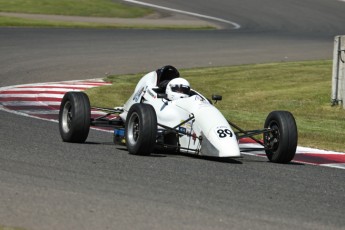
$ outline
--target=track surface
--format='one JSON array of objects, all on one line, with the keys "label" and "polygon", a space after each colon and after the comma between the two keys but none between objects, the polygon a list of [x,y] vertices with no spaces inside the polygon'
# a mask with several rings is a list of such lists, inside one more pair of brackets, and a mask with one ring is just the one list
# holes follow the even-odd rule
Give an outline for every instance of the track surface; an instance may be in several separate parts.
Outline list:
[{"label": "track surface", "polygon": [[[35,229],[275,229],[344,229],[345,184],[342,170],[298,164],[281,165],[268,163],[266,159],[248,156],[236,161],[226,160],[221,161],[166,154],[143,157],[129,155],[125,149],[113,147],[111,134],[92,130],[87,143],[82,145],[61,143],[56,123],[19,116],[0,111],[0,153],[0,224]],[[326,0],[280,1],[274,0],[258,1],[251,0],[239,1],[162,1],[149,2],[217,17],[237,22],[243,27],[239,30],[205,31],[77,30],[55,29],[0,29],[0,87],[17,84],[101,77],[107,73],[124,73],[151,70],[168,63],[181,67],[224,65],[259,62],[332,58],[333,36],[343,33],[345,2]]]},{"label": "track surface", "polygon": [[0,86],[28,83],[32,83],[64,80],[87,79],[104,76],[110,73],[127,73],[148,72],[170,63],[178,68],[202,66],[211,66],[301,60],[320,59],[332,59],[333,36],[318,37],[303,35],[296,36],[267,33],[254,33],[230,30],[220,31],[149,31],[127,30],[81,30],[59,29],[10,29],[0,29],[1,52],[0,61]]},{"label": "track surface", "polygon": [[[92,80],[69,81],[45,83],[33,84],[27,84],[8,87],[0,87],[0,109],[5,110],[12,113],[58,122],[59,118],[59,113],[61,101],[65,93],[69,91],[83,91],[92,88],[111,84],[99,79],[90,79]],[[345,153],[334,152],[302,147],[298,147],[293,162],[296,163],[304,163],[345,169]],[[267,157],[261,146],[253,140],[249,138],[244,138],[239,141],[242,148],[250,148],[254,150],[242,153],[253,155]],[[91,112],[91,117],[95,118],[106,115],[106,113],[92,109]],[[97,127],[97,129],[113,132],[113,129],[106,127]]]}]

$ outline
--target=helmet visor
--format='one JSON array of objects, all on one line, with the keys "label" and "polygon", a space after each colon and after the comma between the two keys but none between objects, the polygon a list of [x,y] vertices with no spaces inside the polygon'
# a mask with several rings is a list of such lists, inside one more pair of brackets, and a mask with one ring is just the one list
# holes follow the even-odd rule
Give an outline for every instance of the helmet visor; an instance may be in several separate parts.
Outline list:
[{"label": "helmet visor", "polygon": [[173,85],[172,87],[171,85],[171,90],[174,92],[185,94],[187,94],[187,96],[190,92],[190,87],[185,85]]}]

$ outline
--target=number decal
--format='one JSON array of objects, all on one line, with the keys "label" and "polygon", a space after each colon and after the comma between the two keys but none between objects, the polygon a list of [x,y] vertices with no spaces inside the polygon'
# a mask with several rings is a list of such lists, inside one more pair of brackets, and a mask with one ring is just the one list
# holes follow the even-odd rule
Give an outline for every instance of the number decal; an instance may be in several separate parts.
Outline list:
[{"label": "number decal", "polygon": [[232,137],[233,135],[233,134],[229,129],[225,128],[226,129],[219,129],[218,128],[217,133],[219,137],[220,138],[226,138],[227,136]]}]

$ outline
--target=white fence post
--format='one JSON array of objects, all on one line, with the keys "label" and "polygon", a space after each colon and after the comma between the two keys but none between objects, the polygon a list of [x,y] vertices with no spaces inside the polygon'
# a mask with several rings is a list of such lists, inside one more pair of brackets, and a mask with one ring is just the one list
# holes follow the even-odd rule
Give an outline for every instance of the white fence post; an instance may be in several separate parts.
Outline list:
[{"label": "white fence post", "polygon": [[345,36],[336,36],[334,40],[333,64],[332,83],[332,105],[335,105],[342,104],[344,109],[345,109],[345,102],[344,104],[345,98]]}]

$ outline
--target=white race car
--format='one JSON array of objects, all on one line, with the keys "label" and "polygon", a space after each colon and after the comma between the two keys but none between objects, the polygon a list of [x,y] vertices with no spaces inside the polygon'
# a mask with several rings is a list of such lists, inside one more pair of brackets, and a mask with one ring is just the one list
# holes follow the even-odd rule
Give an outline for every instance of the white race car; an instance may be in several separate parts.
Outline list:
[{"label": "white race car", "polygon": [[[237,158],[241,156],[241,152],[252,149],[240,149],[238,141],[242,138],[250,138],[262,146],[269,160],[278,163],[289,163],[294,157],[297,145],[297,129],[295,120],[292,114],[286,111],[274,111],[269,114],[262,129],[245,131],[233,123],[227,120],[211,101],[195,90],[190,88],[189,83],[181,77],[177,69],[172,66],[165,66],[160,69],[151,72],[142,77],[131,96],[123,107],[107,108],[91,107],[88,97],[84,92],[67,92],[62,99],[59,116],[59,127],[62,141],[84,143],[89,133],[90,126],[105,126],[114,128],[114,144],[125,144],[130,154],[147,155],[157,151],[167,150],[204,156]],[[91,109],[107,112],[104,116],[91,118]],[[216,102],[223,98],[218,95],[213,95],[212,100]],[[263,135],[263,141],[254,137],[257,135]]]}]

